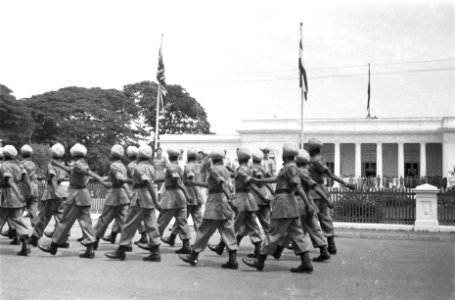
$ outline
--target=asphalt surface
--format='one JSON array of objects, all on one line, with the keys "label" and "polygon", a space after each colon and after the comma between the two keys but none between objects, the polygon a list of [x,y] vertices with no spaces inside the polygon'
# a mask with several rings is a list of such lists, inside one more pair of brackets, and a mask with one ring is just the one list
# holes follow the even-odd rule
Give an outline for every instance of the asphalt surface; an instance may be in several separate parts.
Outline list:
[{"label": "asphalt surface", "polygon": [[[259,272],[244,265],[240,260],[253,250],[250,240],[244,239],[239,247],[239,270],[224,270],[219,266],[227,260],[227,253],[219,256],[207,249],[199,256],[199,264],[193,267],[183,263],[173,251],[181,246],[180,240],[175,247],[161,246],[162,262],[158,263],[141,261],[149,253],[135,246],[125,261],[109,260],[104,256],[104,252],[113,251],[117,246],[102,241],[94,259],[82,259],[77,257],[85,248],[75,241],[81,234],[77,221],[71,232],[71,249],[60,249],[55,257],[34,247],[29,257],[16,256],[20,246],[10,246],[8,238],[0,237],[0,299],[217,299],[353,299],[455,299],[455,246],[453,234],[433,234],[425,233],[412,235],[406,232],[388,232],[339,230],[337,240],[338,254],[326,263],[314,263],[314,272],[310,274],[292,274],[289,269],[300,264],[300,259],[287,249],[279,261],[269,257],[263,271]],[[220,236],[215,233],[210,242],[217,243]],[[39,241],[44,244],[50,243],[50,239],[44,237]],[[318,256],[318,250],[312,250],[310,256]]]}]

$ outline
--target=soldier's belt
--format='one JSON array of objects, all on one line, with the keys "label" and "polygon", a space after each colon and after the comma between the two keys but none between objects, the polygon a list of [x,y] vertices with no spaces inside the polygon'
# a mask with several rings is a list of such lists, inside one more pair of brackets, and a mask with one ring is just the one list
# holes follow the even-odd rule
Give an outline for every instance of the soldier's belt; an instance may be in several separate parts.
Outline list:
[{"label": "soldier's belt", "polygon": [[223,189],[219,188],[221,189],[209,189],[209,193],[211,194],[215,194],[224,193]]},{"label": "soldier's belt", "polygon": [[123,184],[114,184],[113,183],[112,188],[122,188],[123,186]]},{"label": "soldier's belt", "polygon": [[251,192],[251,189],[247,188],[239,189],[237,188],[235,189],[236,193],[247,193]]},{"label": "soldier's belt", "polygon": [[147,187],[145,183],[141,183],[139,184],[133,184],[133,188],[138,189],[145,188]]},{"label": "soldier's belt", "polygon": [[86,185],[70,185],[70,188],[75,189],[85,189],[86,187]]},{"label": "soldier's belt", "polygon": [[289,189],[279,189],[275,191],[275,194],[287,194],[293,192]]}]

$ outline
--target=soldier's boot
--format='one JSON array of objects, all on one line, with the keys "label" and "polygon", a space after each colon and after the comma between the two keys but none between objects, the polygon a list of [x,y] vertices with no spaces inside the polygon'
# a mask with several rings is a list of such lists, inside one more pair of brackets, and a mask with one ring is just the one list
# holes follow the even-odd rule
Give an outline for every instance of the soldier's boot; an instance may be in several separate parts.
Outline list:
[{"label": "soldier's boot", "polygon": [[243,258],[242,260],[247,266],[255,268],[259,271],[262,271],[264,267],[264,263],[267,257],[267,255],[265,254],[261,254],[256,258]]},{"label": "soldier's boot", "polygon": [[64,249],[70,248],[70,244],[67,239],[66,241],[59,245],[59,248],[66,248]]},{"label": "soldier's boot", "polygon": [[284,247],[283,247],[279,245],[278,245],[275,250],[273,254],[273,257],[277,260],[279,260],[281,256],[284,249]]},{"label": "soldier's boot", "polygon": [[96,238],[96,240],[93,244],[93,249],[96,250],[98,249],[100,238]]},{"label": "soldier's boot", "polygon": [[126,248],[126,252],[132,252],[133,250],[132,245],[129,245],[127,249]]},{"label": "soldier's boot", "polygon": [[226,263],[221,265],[222,268],[227,269],[238,269],[237,255],[237,251],[236,250],[232,250],[230,251],[229,252],[229,259]]},{"label": "soldier's boot", "polygon": [[14,229],[9,229],[6,231],[1,232],[1,235],[9,238],[12,239],[16,236],[16,230]]},{"label": "soldier's boot", "polygon": [[310,257],[309,256],[309,252],[307,251],[305,252],[300,254],[301,260],[301,265],[295,268],[291,268],[291,272],[296,273],[309,273],[313,272],[313,268]]},{"label": "soldier's boot", "polygon": [[209,244],[208,247],[210,250],[216,253],[221,256],[223,253],[225,246],[225,244],[223,240],[221,240],[218,245]]},{"label": "soldier's boot", "polygon": [[261,242],[258,242],[254,243],[254,248],[255,248],[253,253],[248,254],[247,257],[253,258],[257,258],[259,255],[260,254]]},{"label": "soldier's boot", "polygon": [[179,258],[185,262],[191,264],[189,265],[195,266],[198,262],[198,257],[199,253],[198,253],[193,250],[192,250],[190,254],[179,254]]},{"label": "soldier's boot", "polygon": [[45,231],[44,234],[46,237],[51,238],[52,238],[53,235],[55,230],[53,231]]},{"label": "soldier's boot", "polygon": [[242,240],[244,236],[240,234],[238,234],[236,238],[237,242],[238,247],[239,246],[241,242],[241,240]]},{"label": "soldier's boot", "polygon": [[86,238],[84,236],[81,237],[76,240],[77,242],[81,242]]},{"label": "soldier's boot", "polygon": [[338,254],[337,253],[337,248],[335,244],[334,237],[335,236],[329,236],[331,237],[327,237],[328,245],[328,250],[329,254],[334,255]]},{"label": "soldier's boot", "polygon": [[137,246],[142,249],[149,251],[152,251],[153,250],[153,246],[152,246],[147,243],[137,243]]},{"label": "soldier's boot", "polygon": [[94,259],[95,255],[94,249],[96,241],[92,243],[88,244],[85,252],[84,253],[79,255],[80,258],[83,258]]},{"label": "soldier's boot", "polygon": [[142,232],[141,234],[141,238],[137,241],[134,242],[134,244],[143,243],[143,244],[147,244],[148,242],[148,237],[146,232]]},{"label": "soldier's boot", "polygon": [[172,247],[175,245],[176,234],[172,233],[168,236],[170,237],[163,237],[162,236],[161,241],[167,244]]},{"label": "soldier's boot", "polygon": [[21,251],[17,253],[17,255],[22,256],[26,256],[31,253],[31,251],[30,246],[28,240],[28,236],[24,236],[26,237],[21,237],[20,241],[21,241],[22,244]]},{"label": "soldier's boot", "polygon": [[38,245],[38,238],[34,235],[32,235],[29,240],[29,244],[34,247],[37,247]]},{"label": "soldier's boot", "polygon": [[151,254],[148,256],[143,258],[143,262],[144,261],[161,262],[161,257],[160,252],[159,245],[153,245],[155,246],[151,246]]},{"label": "soldier's boot", "polygon": [[21,243],[18,236],[16,230],[13,238],[13,240],[8,244],[13,245],[20,245]]},{"label": "soldier's boot", "polygon": [[107,242],[111,242],[109,243],[114,244],[116,240],[116,237],[118,233],[117,233],[113,231],[110,234],[103,237],[101,239]]},{"label": "soldier's boot", "polygon": [[313,262],[322,262],[330,259],[330,254],[329,254],[327,246],[321,246],[320,249],[320,255],[317,257],[313,258]]},{"label": "soldier's boot", "polygon": [[38,248],[43,251],[52,254],[50,255],[55,255],[57,252],[58,246],[59,245],[53,242],[52,241],[50,245],[38,245]]},{"label": "soldier's boot", "polygon": [[183,245],[181,249],[175,251],[176,254],[190,254],[191,252],[191,248],[190,244],[189,239],[182,239]]},{"label": "soldier's boot", "polygon": [[111,259],[117,259],[124,260],[125,258],[125,251],[127,251],[128,247],[129,246],[120,245],[115,251],[111,252],[105,253],[105,256]]}]

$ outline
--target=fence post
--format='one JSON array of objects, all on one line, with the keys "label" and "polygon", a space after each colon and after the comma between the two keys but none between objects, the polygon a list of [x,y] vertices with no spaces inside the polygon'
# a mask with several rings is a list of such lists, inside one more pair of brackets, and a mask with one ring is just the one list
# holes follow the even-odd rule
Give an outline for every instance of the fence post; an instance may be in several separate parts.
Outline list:
[{"label": "fence post", "polygon": [[438,227],[439,225],[438,221],[437,204],[437,193],[440,192],[438,188],[432,185],[428,184],[424,184],[416,187],[414,190],[416,197],[416,218],[415,222],[414,231],[438,231]]}]

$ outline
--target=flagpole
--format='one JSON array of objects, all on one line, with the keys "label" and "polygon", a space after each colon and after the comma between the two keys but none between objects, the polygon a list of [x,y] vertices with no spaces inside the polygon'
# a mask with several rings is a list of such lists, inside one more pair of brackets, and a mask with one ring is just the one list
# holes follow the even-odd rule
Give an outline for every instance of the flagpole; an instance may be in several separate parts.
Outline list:
[{"label": "flagpole", "polygon": [[[302,86],[301,89],[301,98],[301,103],[300,126],[300,143],[299,147],[304,150],[304,92]],[[301,21],[300,26],[300,39],[299,52],[299,56],[301,60],[302,66],[303,64],[303,53],[301,53],[302,49],[301,49],[303,41],[303,37],[302,30],[303,23]],[[299,74],[299,77],[301,81],[301,74]]]},{"label": "flagpole", "polygon": [[161,94],[161,85],[158,83],[157,95],[156,100],[156,113],[155,132],[155,136],[154,151],[158,148],[159,130],[159,106]]},{"label": "flagpole", "polygon": [[370,99],[371,95],[370,86],[370,62],[368,65],[368,82],[367,97],[368,95],[367,104],[367,109],[368,115],[367,113],[366,119],[371,119],[370,110]]}]

